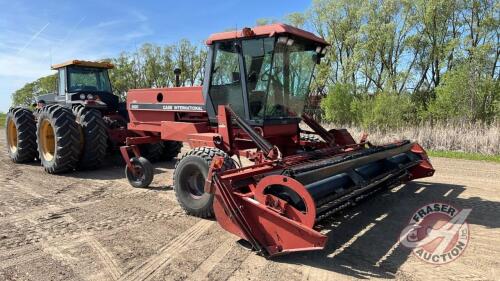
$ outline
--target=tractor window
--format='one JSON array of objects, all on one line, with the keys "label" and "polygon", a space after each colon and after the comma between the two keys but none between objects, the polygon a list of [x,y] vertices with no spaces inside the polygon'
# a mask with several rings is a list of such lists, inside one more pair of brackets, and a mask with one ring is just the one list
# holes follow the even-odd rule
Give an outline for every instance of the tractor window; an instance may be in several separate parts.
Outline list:
[{"label": "tractor window", "polygon": [[266,99],[266,94],[268,86],[269,77],[271,70],[272,57],[274,48],[274,38],[261,38],[263,39],[245,40],[242,45],[247,77],[247,86],[249,106],[250,119],[263,119]]},{"label": "tractor window", "polygon": [[65,69],[63,68],[58,70],[59,72],[59,79],[58,88],[58,92],[60,96],[64,96],[66,92],[65,86],[67,85],[65,84],[66,80]]},{"label": "tractor window", "polygon": [[218,105],[230,105],[233,110],[239,115],[243,117],[244,115],[244,109],[243,96],[241,84],[239,64],[239,56],[234,46],[233,42],[218,42],[215,46],[215,61],[212,70],[212,76],[209,94],[216,113]]},{"label": "tractor window", "polygon": [[302,43],[288,39],[288,43],[283,43],[277,42],[276,44],[272,67],[269,79],[269,89],[265,114],[266,118],[272,118],[299,117],[302,113],[307,96],[308,96],[309,86],[316,63],[316,54],[315,50],[316,46],[306,42]]},{"label": "tractor window", "polygon": [[67,69],[68,73],[68,92],[98,92],[111,92],[111,88],[108,75],[107,73],[107,69],[94,68],[86,67],[70,67]]}]

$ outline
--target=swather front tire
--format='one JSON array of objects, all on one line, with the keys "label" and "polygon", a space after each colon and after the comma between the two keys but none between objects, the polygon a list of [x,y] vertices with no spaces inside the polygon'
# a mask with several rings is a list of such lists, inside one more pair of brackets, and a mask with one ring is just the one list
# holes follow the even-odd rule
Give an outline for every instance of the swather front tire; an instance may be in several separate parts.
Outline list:
[{"label": "swather front tire", "polygon": [[224,165],[221,170],[235,169],[235,164],[232,158],[226,153],[220,149],[207,147],[198,147],[184,154],[180,160],[176,164],[174,172],[174,189],[177,200],[186,213],[197,217],[206,218],[213,216],[213,206],[214,194],[204,193],[204,186],[212,160],[216,155],[224,157]]}]

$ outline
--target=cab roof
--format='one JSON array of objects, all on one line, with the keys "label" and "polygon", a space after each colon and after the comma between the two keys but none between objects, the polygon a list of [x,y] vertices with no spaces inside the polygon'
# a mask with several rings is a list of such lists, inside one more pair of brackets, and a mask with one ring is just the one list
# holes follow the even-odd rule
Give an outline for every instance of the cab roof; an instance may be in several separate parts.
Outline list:
[{"label": "cab roof", "polygon": [[80,60],[71,60],[58,64],[52,65],[51,68],[53,70],[61,68],[67,66],[75,65],[79,66],[92,67],[97,68],[110,69],[114,68],[114,64],[107,62],[99,62]]},{"label": "cab roof", "polygon": [[271,37],[275,36],[279,34],[286,34],[293,35],[307,39],[318,43],[322,45],[329,45],[325,40],[321,38],[310,32],[285,24],[281,23],[274,24],[252,27],[254,28],[244,28],[241,30],[224,32],[212,34],[206,41],[206,45],[210,45],[217,41],[221,41],[239,38],[248,37],[259,37],[266,36]]}]

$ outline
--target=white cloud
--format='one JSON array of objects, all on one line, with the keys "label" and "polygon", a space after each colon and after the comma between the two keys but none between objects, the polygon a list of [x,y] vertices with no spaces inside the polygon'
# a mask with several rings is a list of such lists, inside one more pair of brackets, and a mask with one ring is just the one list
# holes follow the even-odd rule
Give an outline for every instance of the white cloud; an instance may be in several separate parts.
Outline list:
[{"label": "white cloud", "polygon": [[0,111],[6,111],[10,105],[10,94],[25,84],[43,76],[51,74],[50,65],[72,59],[96,60],[116,55],[141,38],[153,34],[152,30],[149,25],[147,16],[135,10],[129,10],[123,19],[104,19],[100,22],[96,23],[86,19],[85,15],[81,18],[75,18],[69,25],[65,22],[58,22],[56,18],[48,24],[43,17],[37,18],[30,15],[19,15],[17,22],[1,21],[0,30]]}]

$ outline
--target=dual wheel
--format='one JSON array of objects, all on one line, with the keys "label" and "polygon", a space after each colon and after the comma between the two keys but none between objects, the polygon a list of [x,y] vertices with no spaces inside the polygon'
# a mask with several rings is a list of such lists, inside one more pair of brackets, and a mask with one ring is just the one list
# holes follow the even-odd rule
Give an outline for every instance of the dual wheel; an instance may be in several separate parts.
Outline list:
[{"label": "dual wheel", "polygon": [[[175,165],[173,180],[174,180],[174,189],[177,201],[187,214],[204,218],[212,217],[214,213],[213,206],[214,194],[204,193],[204,187],[210,165],[215,156],[220,156],[224,157],[224,165],[221,170],[227,170],[236,168],[235,163],[232,158],[222,150],[216,148],[206,147],[198,147],[184,154]],[[153,167],[149,161],[143,157],[131,157],[132,171],[126,167],[125,172],[130,184],[135,187],[146,187],[153,181]]]},{"label": "dual wheel", "polygon": [[76,169],[93,169],[100,166],[105,156],[107,147],[107,135],[106,128],[99,111],[78,106],[72,109],[57,105],[50,105],[38,110],[33,114],[30,110],[23,108],[14,108],[8,111],[6,122],[6,131],[9,157],[16,163],[24,163],[32,161],[38,157],[47,172],[53,174],[66,172]]}]

